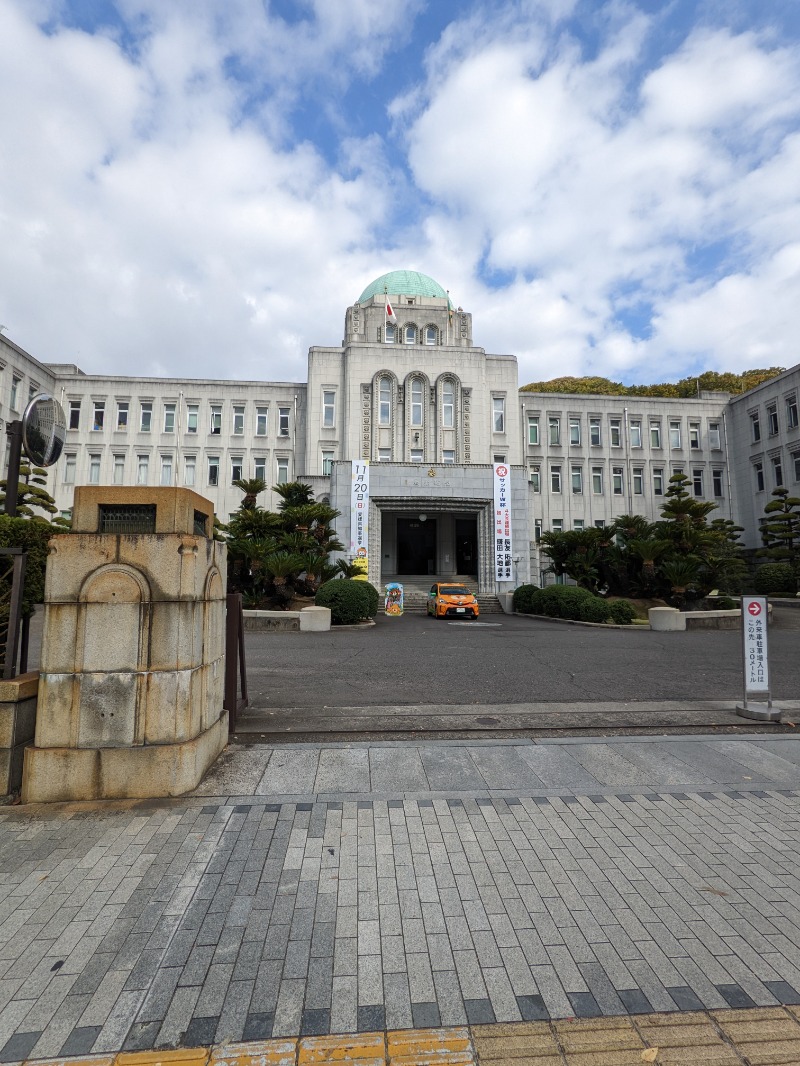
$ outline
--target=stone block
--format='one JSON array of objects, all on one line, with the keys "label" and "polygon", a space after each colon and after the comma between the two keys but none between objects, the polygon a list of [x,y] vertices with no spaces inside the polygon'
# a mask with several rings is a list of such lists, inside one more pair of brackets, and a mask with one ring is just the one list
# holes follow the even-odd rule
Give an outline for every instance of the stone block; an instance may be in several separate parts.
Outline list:
[{"label": "stone block", "polygon": [[0,682],[0,696],[4,697],[0,703],[0,795],[6,795],[19,789],[21,784],[24,749],[33,738],[35,728],[38,675],[26,674],[9,681]]},{"label": "stone block", "polygon": [[165,744],[177,741],[184,741],[199,733],[203,700],[201,668],[196,669],[151,671],[146,675],[143,705],[144,727],[144,744]]},{"label": "stone block", "polygon": [[139,742],[137,716],[146,682],[146,675],[133,672],[85,672],[74,675],[78,709],[78,724],[77,747],[111,747],[119,745],[132,745]]},{"label": "stone block", "polygon": [[152,605],[147,663],[150,670],[187,670],[203,665],[203,653],[204,605],[201,601],[186,600],[156,603]]},{"label": "stone block", "polygon": [[212,532],[210,524],[213,519],[214,507],[212,502],[190,489],[164,486],[155,487],[133,486],[76,486],[73,503],[72,528],[75,532],[95,534],[99,532],[100,505],[148,504],[156,506],[155,533],[179,533],[194,534],[194,516],[197,511],[207,516],[206,534],[210,536]]},{"label": "stone block", "polygon": [[299,613],[299,624],[301,632],[322,632],[329,631],[331,627],[331,609],[320,606],[311,606],[302,609]]},{"label": "stone block", "polygon": [[656,607],[648,609],[648,616],[651,629],[659,632],[682,631],[686,629],[686,616],[676,609],[668,607]]},{"label": "stone block", "polygon": [[50,539],[49,546],[50,554],[47,565],[44,600],[46,604],[61,602],[77,603],[80,599],[81,589],[87,576],[101,567],[115,562],[117,557],[117,537],[112,535],[83,535],[74,534],[57,534]]},{"label": "stone block", "polygon": [[56,747],[77,745],[78,724],[77,709],[79,705],[79,684],[74,673],[41,673],[40,679],[35,732],[35,744],[39,747]]}]

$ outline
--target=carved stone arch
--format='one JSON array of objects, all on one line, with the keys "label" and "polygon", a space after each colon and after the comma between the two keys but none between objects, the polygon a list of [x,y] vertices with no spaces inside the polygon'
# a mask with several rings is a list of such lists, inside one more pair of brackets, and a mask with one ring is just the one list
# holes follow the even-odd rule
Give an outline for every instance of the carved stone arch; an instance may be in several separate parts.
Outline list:
[{"label": "carved stone arch", "polygon": [[415,338],[414,343],[420,343],[420,330],[416,323],[412,321],[407,321],[402,325],[401,341],[402,345],[406,343],[406,331],[409,327],[413,329]]},{"label": "carved stone arch", "polygon": [[209,663],[221,659],[224,654],[225,610],[225,584],[218,568],[212,564],[207,572],[204,584],[203,605],[203,649],[202,662]]},{"label": "carved stone arch", "polygon": [[149,641],[151,588],[145,574],[130,565],[111,563],[100,567],[88,575],[82,583],[78,596],[80,606],[76,639],[76,661],[82,662],[84,671],[108,673],[146,671],[149,666]]},{"label": "carved stone arch", "polygon": [[[369,459],[377,458],[376,450],[378,446],[377,441],[382,431],[390,430],[392,455],[396,456],[396,451],[398,428],[402,421],[399,414],[398,408],[402,401],[402,388],[396,373],[387,367],[376,372],[373,376],[371,385],[372,397],[372,430]],[[380,423],[380,384],[382,379],[388,379],[391,384],[391,395],[389,425]]]},{"label": "carved stone arch", "polygon": [[[443,446],[443,432],[453,430],[455,437],[454,443],[455,459],[457,463],[461,461],[461,434],[460,430],[461,422],[461,381],[457,374],[448,370],[439,375],[436,379],[434,387],[437,434],[439,441],[439,449]],[[444,387],[447,382],[453,385],[453,402],[452,425],[446,425],[446,413],[444,409]]]},{"label": "carved stone arch", "polygon": [[[415,370],[408,373],[404,381],[404,391],[406,399],[404,415],[405,434],[407,453],[406,458],[410,459],[411,449],[422,448],[424,462],[427,450],[428,432],[431,420],[430,403],[431,386],[429,376],[423,371]],[[413,383],[418,381],[421,386],[421,422],[413,423]]]},{"label": "carved stone arch", "polygon": [[441,329],[434,323],[430,322],[425,324],[422,328],[420,342],[428,346],[428,342],[427,338],[429,330],[433,330],[434,341],[434,345],[441,345]]}]

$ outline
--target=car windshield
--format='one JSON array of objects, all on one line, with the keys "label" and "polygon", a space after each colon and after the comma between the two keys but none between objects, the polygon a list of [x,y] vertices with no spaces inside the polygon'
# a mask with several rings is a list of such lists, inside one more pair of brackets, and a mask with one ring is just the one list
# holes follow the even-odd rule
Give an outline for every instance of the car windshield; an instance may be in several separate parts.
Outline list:
[{"label": "car windshield", "polygon": [[470,590],[463,586],[455,585],[442,585],[440,588],[440,595],[471,596]]}]

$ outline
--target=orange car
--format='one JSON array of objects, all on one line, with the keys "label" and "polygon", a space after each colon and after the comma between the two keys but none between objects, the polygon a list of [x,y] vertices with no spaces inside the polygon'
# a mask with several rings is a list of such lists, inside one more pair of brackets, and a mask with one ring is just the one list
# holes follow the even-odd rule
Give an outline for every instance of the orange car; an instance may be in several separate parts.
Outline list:
[{"label": "orange car", "polygon": [[437,618],[448,617],[469,617],[476,620],[479,615],[479,605],[473,593],[463,585],[440,582],[431,586],[427,602],[427,613]]}]

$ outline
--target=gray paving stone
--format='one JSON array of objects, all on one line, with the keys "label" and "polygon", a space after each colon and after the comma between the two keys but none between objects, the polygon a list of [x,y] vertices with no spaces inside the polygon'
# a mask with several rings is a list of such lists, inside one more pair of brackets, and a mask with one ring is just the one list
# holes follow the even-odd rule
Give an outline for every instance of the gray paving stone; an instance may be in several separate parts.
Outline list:
[{"label": "gray paving stone", "polygon": [[369,753],[369,759],[371,790],[380,792],[427,791],[430,787],[419,752],[414,746],[389,750],[372,747]]}]

